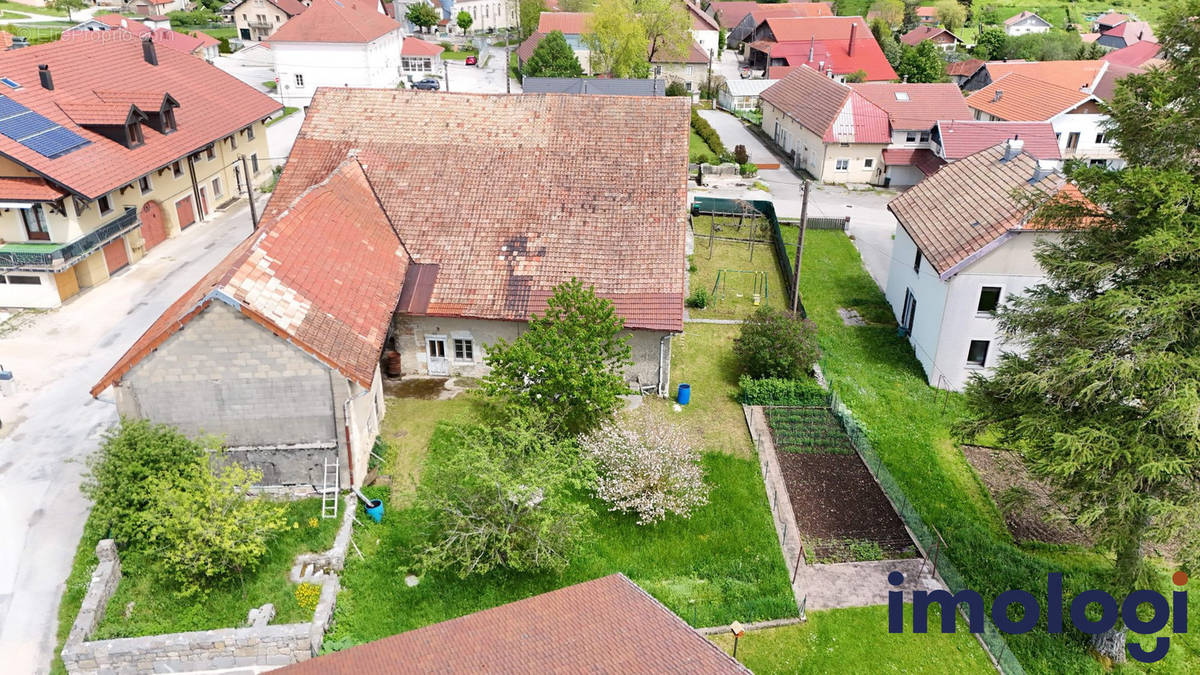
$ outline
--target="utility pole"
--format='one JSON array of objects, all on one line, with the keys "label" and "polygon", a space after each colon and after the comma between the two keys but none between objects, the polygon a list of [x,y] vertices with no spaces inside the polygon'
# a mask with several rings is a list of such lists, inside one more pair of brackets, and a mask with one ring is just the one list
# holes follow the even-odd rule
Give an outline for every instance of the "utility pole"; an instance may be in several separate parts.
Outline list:
[{"label": "utility pole", "polygon": [[258,219],[256,207],[254,199],[254,188],[252,180],[252,175],[249,169],[247,157],[241,153],[240,160],[244,176],[252,223],[252,229],[256,231],[258,226]]},{"label": "utility pole", "polygon": [[449,79],[448,70],[448,62],[445,60],[443,60],[443,65],[445,85],[445,91],[448,92],[450,91]]},{"label": "utility pole", "polygon": [[799,284],[802,256],[807,220],[807,211],[809,196],[809,181],[803,178],[802,188],[803,194],[801,219],[798,236],[796,258],[793,273],[792,305],[791,307],[793,314],[798,311],[799,303]]},{"label": "utility pole", "polygon": [[506,83],[506,93],[511,94],[511,75],[510,70],[511,58],[510,33],[508,28],[506,26],[505,33],[505,53],[506,57],[503,66],[503,70]]}]

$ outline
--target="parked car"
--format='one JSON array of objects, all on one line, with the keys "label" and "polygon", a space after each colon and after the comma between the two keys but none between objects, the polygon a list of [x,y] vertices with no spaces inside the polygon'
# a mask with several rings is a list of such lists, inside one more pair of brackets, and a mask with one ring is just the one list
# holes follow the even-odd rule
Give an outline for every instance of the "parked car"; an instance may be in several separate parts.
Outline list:
[{"label": "parked car", "polygon": [[465,58],[465,65],[470,66],[475,66],[477,63],[477,57],[472,55]]},{"label": "parked car", "polygon": [[413,89],[426,90],[431,90],[435,91],[440,90],[440,83],[437,79],[431,78],[426,78],[421,80],[420,80],[413,84]]}]

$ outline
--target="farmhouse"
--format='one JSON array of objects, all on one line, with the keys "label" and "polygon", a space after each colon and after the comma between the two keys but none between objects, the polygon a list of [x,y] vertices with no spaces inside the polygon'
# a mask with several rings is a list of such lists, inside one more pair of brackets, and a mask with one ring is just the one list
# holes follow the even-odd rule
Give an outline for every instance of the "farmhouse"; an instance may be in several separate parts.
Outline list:
[{"label": "farmhouse", "polygon": [[[629,332],[634,362],[624,373],[631,388],[649,393],[666,393],[672,334],[682,331],[687,167],[674,159],[686,155],[688,102],[676,98],[558,95],[438,95],[421,91],[319,89],[257,231],[169,309],[92,390],[94,396],[113,384],[119,413],[175,425],[187,432],[221,434],[237,460],[262,468],[266,485],[320,485],[325,461],[338,463],[342,484],[360,485],[382,409],[380,360],[385,348],[399,353],[404,373],[439,376],[486,374],[486,348],[500,338],[514,340],[532,313],[540,313],[555,286],[576,277],[613,302]],[[446,122],[471,117],[471,126]],[[613,171],[618,166],[637,166],[638,171]]]},{"label": "farmhouse", "polygon": [[853,90],[887,113],[892,140],[882,154],[885,171],[885,184],[895,186],[913,185],[937,170],[944,162],[931,151],[931,130],[939,120],[970,120],[972,114],[958,88],[950,83],[860,83],[849,85]]}]

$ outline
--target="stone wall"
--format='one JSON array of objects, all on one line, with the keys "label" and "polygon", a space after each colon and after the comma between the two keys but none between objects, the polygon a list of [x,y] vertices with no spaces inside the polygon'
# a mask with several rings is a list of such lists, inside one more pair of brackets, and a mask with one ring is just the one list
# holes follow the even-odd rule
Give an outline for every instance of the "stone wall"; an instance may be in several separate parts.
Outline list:
[{"label": "stone wall", "polygon": [[96,546],[99,562],[61,655],[67,671],[73,675],[100,673],[133,673],[201,671],[250,666],[281,666],[309,659],[319,653],[325,632],[331,624],[341,581],[336,573],[342,569],[350,537],[356,503],[353,494],[345,498],[343,518],[332,549],[317,556],[326,566],[303,580],[321,584],[321,594],[311,623],[268,625],[256,620],[251,627],[235,628],[95,641],[86,641],[103,616],[121,577],[119,558],[113,540],[103,540]]}]

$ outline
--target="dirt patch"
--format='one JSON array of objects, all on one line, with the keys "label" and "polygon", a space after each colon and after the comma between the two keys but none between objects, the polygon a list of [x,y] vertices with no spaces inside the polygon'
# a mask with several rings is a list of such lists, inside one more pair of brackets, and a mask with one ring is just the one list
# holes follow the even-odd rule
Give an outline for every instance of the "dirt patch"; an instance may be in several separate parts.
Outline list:
[{"label": "dirt patch", "polygon": [[840,562],[916,556],[916,549],[900,519],[857,454],[779,452],[778,459],[795,516],[810,562]]},{"label": "dirt patch", "polygon": [[1018,542],[1032,541],[1090,547],[1093,543],[1090,537],[1068,520],[1066,509],[1051,497],[1049,488],[1030,474],[1016,454],[1006,450],[976,446],[963,446],[964,455],[977,472],[1002,513],[1009,531]]}]

